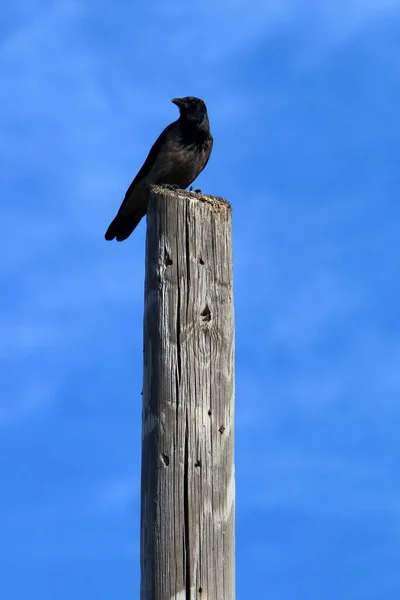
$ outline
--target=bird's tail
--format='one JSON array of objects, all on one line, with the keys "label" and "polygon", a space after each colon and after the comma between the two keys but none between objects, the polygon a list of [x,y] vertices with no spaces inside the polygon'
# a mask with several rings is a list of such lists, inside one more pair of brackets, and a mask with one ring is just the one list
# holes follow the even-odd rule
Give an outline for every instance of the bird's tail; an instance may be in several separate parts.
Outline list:
[{"label": "bird's tail", "polygon": [[127,215],[122,215],[120,214],[116,216],[109,226],[105,234],[105,239],[108,241],[112,240],[115,238],[119,241],[123,241],[129,237],[139,223],[142,218],[145,214],[145,211],[136,211],[135,213],[131,213]]}]

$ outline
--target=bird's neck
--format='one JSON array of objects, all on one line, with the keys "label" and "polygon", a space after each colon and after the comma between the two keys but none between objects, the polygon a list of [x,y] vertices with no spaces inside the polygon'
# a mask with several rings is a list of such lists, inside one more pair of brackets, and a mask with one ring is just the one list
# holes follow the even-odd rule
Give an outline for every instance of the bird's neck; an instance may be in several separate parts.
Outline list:
[{"label": "bird's neck", "polygon": [[196,117],[186,118],[181,119],[181,130],[184,137],[200,142],[209,136],[210,130],[209,121],[207,115],[201,115],[200,117]]}]

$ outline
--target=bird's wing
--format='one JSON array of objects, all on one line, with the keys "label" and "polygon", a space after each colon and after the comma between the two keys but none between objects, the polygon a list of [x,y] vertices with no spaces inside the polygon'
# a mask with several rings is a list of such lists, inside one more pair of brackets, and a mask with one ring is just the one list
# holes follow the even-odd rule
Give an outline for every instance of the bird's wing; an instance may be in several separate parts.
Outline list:
[{"label": "bird's wing", "polygon": [[[118,212],[128,213],[137,209],[134,192],[135,188],[142,182],[144,182],[152,170],[156,170],[157,164],[160,154],[164,154],[163,150],[166,150],[165,146],[167,146],[172,133],[178,128],[177,120],[166,127],[159,136],[151,148],[145,161],[127,190],[123,201]],[[136,196],[140,198],[140,193]],[[132,207],[130,201],[132,199]]]}]

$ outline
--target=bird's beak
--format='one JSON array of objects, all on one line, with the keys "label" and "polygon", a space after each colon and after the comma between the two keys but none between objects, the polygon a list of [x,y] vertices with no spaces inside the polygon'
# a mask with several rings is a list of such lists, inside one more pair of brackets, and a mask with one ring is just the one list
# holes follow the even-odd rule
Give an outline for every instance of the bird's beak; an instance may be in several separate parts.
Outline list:
[{"label": "bird's beak", "polygon": [[180,108],[182,108],[186,105],[185,104],[182,98],[174,98],[170,101]]}]

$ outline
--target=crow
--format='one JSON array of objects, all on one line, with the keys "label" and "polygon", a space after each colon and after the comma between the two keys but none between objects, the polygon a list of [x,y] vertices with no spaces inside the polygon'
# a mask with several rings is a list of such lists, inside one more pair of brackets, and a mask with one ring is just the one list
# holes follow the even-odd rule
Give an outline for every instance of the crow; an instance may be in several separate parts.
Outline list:
[{"label": "crow", "polygon": [[172,186],[182,189],[187,188],[197,177],[205,167],[209,159],[213,144],[213,138],[210,132],[210,126],[205,103],[200,98],[190,97],[175,98],[171,101],[178,106],[180,113],[179,118],[165,128],[152,147],[143,165],[129,187],[117,214],[105,233],[105,240],[123,241],[129,237],[147,211],[149,186],[153,184]]}]

